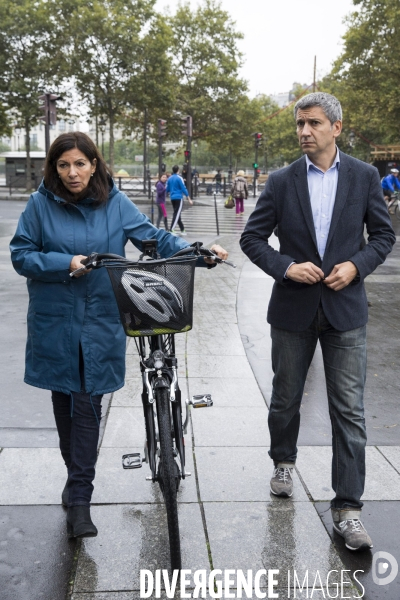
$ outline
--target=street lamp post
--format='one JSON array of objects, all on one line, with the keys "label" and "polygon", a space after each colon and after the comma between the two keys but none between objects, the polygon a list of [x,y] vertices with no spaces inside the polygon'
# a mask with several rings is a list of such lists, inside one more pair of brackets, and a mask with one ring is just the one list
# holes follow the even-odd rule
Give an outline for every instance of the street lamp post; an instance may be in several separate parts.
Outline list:
[{"label": "street lamp post", "polygon": [[104,135],[106,128],[106,122],[103,118],[99,121],[98,125],[102,135],[102,155],[104,159]]},{"label": "street lamp post", "polygon": [[20,150],[20,139],[21,129],[19,125],[16,125],[15,128],[15,133],[17,137],[17,147],[18,153]]}]

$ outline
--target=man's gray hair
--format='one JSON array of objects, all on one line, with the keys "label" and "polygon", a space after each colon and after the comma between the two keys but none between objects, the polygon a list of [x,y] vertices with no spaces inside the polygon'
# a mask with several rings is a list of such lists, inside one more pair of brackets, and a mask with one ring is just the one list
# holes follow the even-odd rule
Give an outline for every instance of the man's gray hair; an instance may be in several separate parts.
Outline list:
[{"label": "man's gray hair", "polygon": [[320,106],[332,125],[337,121],[342,119],[342,109],[339,100],[334,96],[330,94],[322,92],[314,92],[306,95],[299,99],[295,105],[294,110],[294,116],[296,120],[298,110],[301,109],[305,110],[315,106]]}]

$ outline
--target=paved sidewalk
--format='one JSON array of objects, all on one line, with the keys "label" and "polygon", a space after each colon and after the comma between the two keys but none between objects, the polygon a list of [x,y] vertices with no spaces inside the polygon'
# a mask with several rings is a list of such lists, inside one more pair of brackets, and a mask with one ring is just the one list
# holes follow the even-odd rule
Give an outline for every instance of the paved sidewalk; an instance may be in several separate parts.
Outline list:
[{"label": "paved sidewalk", "polygon": [[[230,250],[230,258],[238,265],[236,270],[226,267],[197,271],[193,331],[176,337],[182,397],[210,391],[214,400],[214,408],[193,411],[190,435],[186,436],[189,477],[180,485],[179,506],[184,568],[194,571],[217,569],[249,570],[278,569],[278,598],[350,598],[357,595],[351,575],[357,568],[366,572],[358,577],[367,589],[364,597],[370,600],[398,600],[400,593],[399,577],[389,586],[379,587],[371,581],[372,552],[355,556],[343,549],[341,538],[332,540],[328,500],[333,496],[330,486],[330,439],[325,417],[317,412],[317,431],[312,432],[308,401],[323,413],[323,395],[318,377],[320,362],[318,352],[313,363],[304,402],[306,439],[302,437],[295,478],[295,493],[291,499],[278,499],[268,493],[272,464],[268,456],[269,436],[267,422],[271,377],[268,328],[265,316],[272,280],[247,261],[238,246],[238,235],[224,235],[217,242]],[[128,340],[126,386],[112,396],[100,448],[92,512],[100,533],[97,538],[67,543],[60,494],[65,482],[65,469],[57,447],[4,448],[0,455],[0,576],[7,575],[7,593],[1,600],[35,600],[16,562],[8,564],[6,554],[26,536],[24,551],[33,558],[30,576],[59,578],[51,589],[69,590],[72,600],[139,600],[139,571],[162,569],[168,565],[168,542],[165,512],[159,488],[144,479],[150,473],[146,464],[141,470],[124,471],[121,466],[121,454],[143,450],[144,432],[140,393],[139,369],[134,340]],[[397,537],[390,534],[391,522],[398,528],[400,513],[400,446],[394,438],[389,444],[381,443],[368,447],[365,522],[374,539],[374,551],[388,551],[400,561]],[[41,545],[56,544],[53,561],[40,565]],[[343,594],[338,595],[336,584],[344,570]],[[38,598],[54,600],[64,596],[42,593]],[[19,510],[19,526],[6,525],[14,519]],[[300,582],[295,593],[294,570]],[[47,531],[56,532],[52,539]]]}]

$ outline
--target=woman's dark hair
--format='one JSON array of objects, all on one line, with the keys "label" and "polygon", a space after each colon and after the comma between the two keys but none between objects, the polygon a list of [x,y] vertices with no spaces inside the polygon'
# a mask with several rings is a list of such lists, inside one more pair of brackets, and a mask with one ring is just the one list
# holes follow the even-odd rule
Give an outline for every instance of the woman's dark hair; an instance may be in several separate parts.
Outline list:
[{"label": "woman's dark hair", "polygon": [[[96,146],[89,136],[81,132],[70,132],[59,135],[51,145],[45,162],[44,171],[44,179],[46,188],[58,196],[70,203],[75,203],[83,197],[93,197],[97,206],[105,203],[109,197],[111,172]],[[57,162],[62,154],[75,148],[80,151],[87,157],[91,164],[96,160],[96,169],[94,175],[90,179],[88,186],[78,198],[67,190],[59,177],[57,170]]]}]

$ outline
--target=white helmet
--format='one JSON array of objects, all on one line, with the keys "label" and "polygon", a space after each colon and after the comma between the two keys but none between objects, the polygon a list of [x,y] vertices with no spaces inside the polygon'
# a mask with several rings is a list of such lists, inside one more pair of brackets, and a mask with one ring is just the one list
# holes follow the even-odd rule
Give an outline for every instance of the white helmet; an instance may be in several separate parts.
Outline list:
[{"label": "white helmet", "polygon": [[153,323],[165,323],[172,320],[179,321],[182,315],[183,307],[183,301],[181,296],[176,287],[163,277],[154,273],[137,269],[127,269],[121,277],[121,282],[126,292],[133,304],[132,313],[139,318],[141,322],[149,322],[149,318]]},{"label": "white helmet", "polygon": [[400,171],[396,168],[392,168],[391,171],[391,173],[396,174],[400,173],[398,172]]}]

